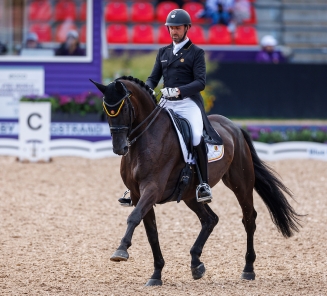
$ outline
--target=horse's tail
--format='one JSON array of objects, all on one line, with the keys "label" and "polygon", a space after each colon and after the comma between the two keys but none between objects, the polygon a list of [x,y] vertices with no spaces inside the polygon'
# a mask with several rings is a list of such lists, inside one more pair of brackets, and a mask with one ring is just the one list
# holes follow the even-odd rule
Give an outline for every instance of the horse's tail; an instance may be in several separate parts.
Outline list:
[{"label": "horse's tail", "polygon": [[291,237],[294,231],[299,232],[300,218],[301,215],[297,214],[287,200],[283,192],[287,193],[292,198],[292,192],[275,176],[276,172],[262,161],[261,161],[256,152],[251,139],[247,132],[242,129],[242,132],[245,139],[251,152],[255,175],[255,183],[254,187],[268,208],[271,218],[273,222],[284,237]]}]

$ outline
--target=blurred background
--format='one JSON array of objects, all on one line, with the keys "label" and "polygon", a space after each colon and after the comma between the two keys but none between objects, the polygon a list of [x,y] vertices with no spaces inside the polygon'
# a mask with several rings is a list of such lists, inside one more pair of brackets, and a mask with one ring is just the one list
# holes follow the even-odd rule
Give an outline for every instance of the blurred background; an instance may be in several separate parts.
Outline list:
[{"label": "blurred background", "polygon": [[[158,49],[172,41],[164,24],[168,13],[174,8],[184,8],[191,16],[193,25],[188,34],[190,39],[205,50],[207,62],[207,85],[202,94],[208,114],[218,113],[248,125],[268,124],[271,131],[275,131],[275,125],[287,125],[324,129],[327,116],[327,0],[201,0],[157,1],[137,0],[131,1],[107,0],[1,0],[0,5],[0,69],[6,67],[41,67],[44,72],[44,100],[50,96],[52,104],[53,120],[75,121],[79,122],[91,120],[87,113],[97,113],[95,121],[103,121],[99,94],[89,82],[89,78],[107,83],[123,75],[131,75],[145,81],[152,69]],[[31,90],[25,89],[17,100],[35,99]],[[0,99],[8,94],[5,83],[0,79]],[[280,141],[286,139],[285,132]],[[64,112],[67,116],[61,119]]]}]

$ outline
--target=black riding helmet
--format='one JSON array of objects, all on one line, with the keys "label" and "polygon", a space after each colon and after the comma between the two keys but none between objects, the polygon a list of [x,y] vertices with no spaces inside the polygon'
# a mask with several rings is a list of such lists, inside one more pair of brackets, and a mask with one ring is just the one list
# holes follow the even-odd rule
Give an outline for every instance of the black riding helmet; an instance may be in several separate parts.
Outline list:
[{"label": "black riding helmet", "polygon": [[165,26],[176,26],[187,25],[191,26],[191,19],[189,13],[182,9],[174,9],[176,10],[172,10],[168,15],[166,21]]}]

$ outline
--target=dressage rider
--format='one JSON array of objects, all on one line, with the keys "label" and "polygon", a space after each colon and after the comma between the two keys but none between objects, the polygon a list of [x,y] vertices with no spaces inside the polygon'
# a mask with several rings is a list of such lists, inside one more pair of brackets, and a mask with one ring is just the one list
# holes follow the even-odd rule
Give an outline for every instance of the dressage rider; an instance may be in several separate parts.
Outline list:
[{"label": "dressage rider", "polygon": [[208,162],[206,145],[202,136],[204,127],[208,134],[219,143],[221,140],[210,124],[204,110],[203,100],[199,92],[204,90],[206,81],[206,68],[204,55],[204,51],[192,43],[192,42],[187,36],[188,29],[191,29],[191,19],[188,13],[182,9],[175,9],[168,14],[165,25],[167,26],[173,43],[160,49],[156,59],[154,67],[151,74],[147,79],[146,84],[153,89],[157,86],[162,76],[164,81],[164,88],[160,90],[162,94],[162,100],[166,100],[165,107],[171,109],[176,113],[185,118],[189,121],[192,128],[193,136],[193,144],[196,154],[196,158],[200,171],[202,179],[202,183],[199,188],[199,197],[198,201],[208,202],[212,199],[211,190],[208,184],[208,171],[207,166]]},{"label": "dressage rider", "polygon": [[162,94],[161,101],[165,103],[165,108],[171,109],[176,113],[185,118],[189,121],[192,128],[193,136],[193,144],[196,154],[196,158],[202,178],[202,183],[198,188],[198,201],[203,202],[210,202],[212,198],[211,194],[211,190],[208,184],[208,170],[207,166],[208,162],[206,145],[203,138],[203,129],[205,129],[211,140],[218,144],[222,144],[220,138],[211,125],[205,113],[203,101],[199,91],[204,90],[206,81],[206,68],[204,55],[204,51],[192,43],[192,42],[187,36],[188,30],[191,29],[191,19],[189,14],[183,9],[175,9],[168,14],[165,25],[167,27],[173,42],[169,45],[159,49],[151,75],[147,79],[146,83],[151,89],[155,89],[163,75],[164,87],[160,90]]}]

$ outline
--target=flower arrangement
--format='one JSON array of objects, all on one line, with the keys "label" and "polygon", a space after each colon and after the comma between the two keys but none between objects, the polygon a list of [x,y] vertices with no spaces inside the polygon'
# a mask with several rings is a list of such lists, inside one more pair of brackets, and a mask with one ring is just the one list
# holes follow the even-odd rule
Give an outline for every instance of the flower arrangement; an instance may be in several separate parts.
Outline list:
[{"label": "flower arrangement", "polygon": [[314,126],[310,127],[302,126],[304,127],[280,127],[280,129],[270,127],[250,126],[245,127],[245,128],[251,136],[252,140],[265,143],[276,143],[290,141],[306,141],[322,143],[327,143],[327,127],[323,126],[317,127]]},{"label": "flower arrangement", "polygon": [[95,93],[87,92],[79,95],[71,96],[73,95],[46,95],[36,96],[38,95],[23,96],[20,101],[23,102],[51,102],[51,107],[52,113],[77,114],[84,116],[85,115],[90,113],[95,114],[93,113],[102,114],[102,96]]}]

